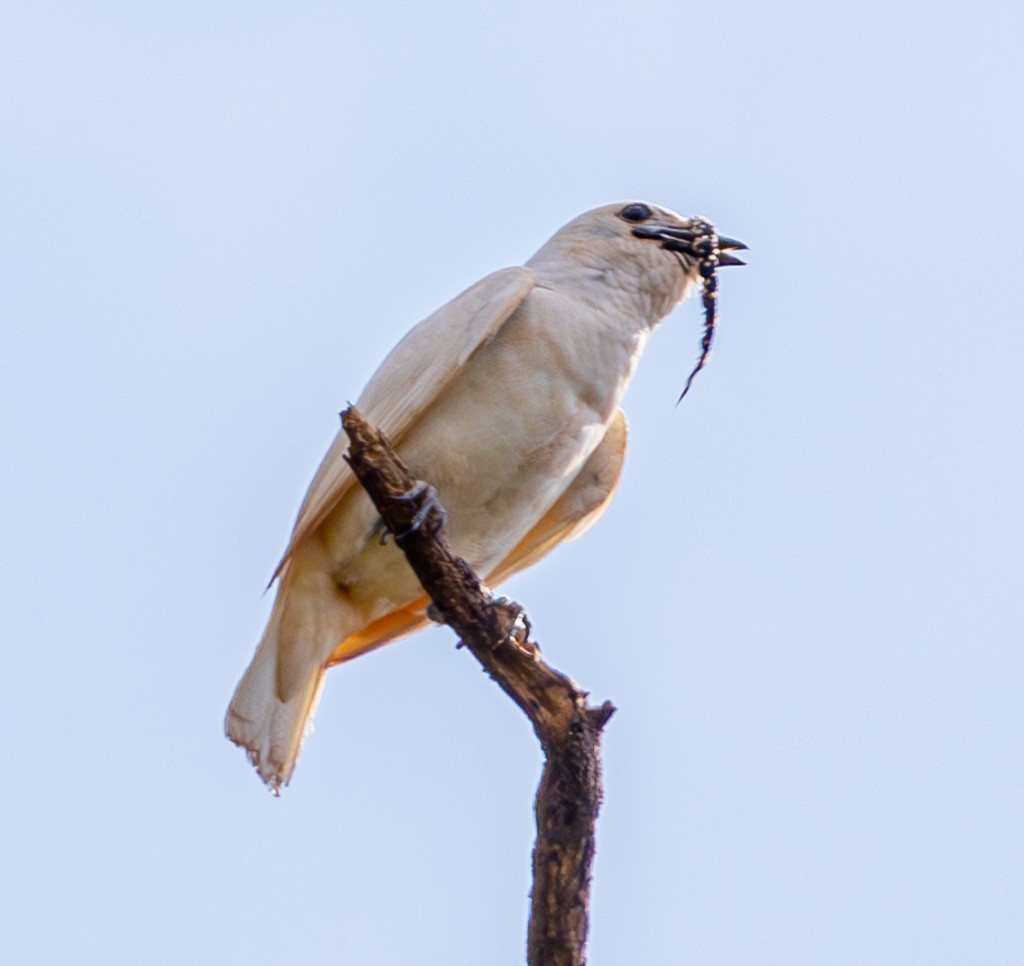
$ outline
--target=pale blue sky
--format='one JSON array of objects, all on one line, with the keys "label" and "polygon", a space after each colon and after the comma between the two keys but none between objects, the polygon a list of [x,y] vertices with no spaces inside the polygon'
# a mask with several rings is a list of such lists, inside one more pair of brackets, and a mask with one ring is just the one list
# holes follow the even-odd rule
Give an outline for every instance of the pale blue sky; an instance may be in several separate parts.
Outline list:
[{"label": "pale blue sky", "polygon": [[673,407],[701,336],[699,304],[687,303],[655,334],[626,403],[633,427],[625,478],[613,507],[596,529],[508,587],[527,607],[549,659],[621,709],[606,731],[606,804],[600,821],[590,952],[592,966],[702,964],[1014,964],[1024,961],[1022,371],[1024,12],[1012,3],[472,4],[4,4],[0,12],[0,499],[2,763],[8,784],[0,824],[0,955],[11,964],[348,963],[354,966],[510,966],[523,961],[534,789],[541,760],[527,723],[439,629],[334,671],[293,785],[274,801],[221,732],[222,711],[259,635],[270,599],[260,595],[342,407],[408,327],[486,272],[523,261],[572,215],[608,201],[644,199],[707,217],[751,246],[748,268],[723,274],[717,350],[682,407]]}]

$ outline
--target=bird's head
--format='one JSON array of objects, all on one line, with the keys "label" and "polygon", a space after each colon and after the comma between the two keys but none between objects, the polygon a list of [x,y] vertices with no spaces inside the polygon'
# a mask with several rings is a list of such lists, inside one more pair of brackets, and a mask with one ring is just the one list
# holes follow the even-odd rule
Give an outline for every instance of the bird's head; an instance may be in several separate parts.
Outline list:
[{"label": "bird's head", "polygon": [[598,305],[611,303],[632,310],[639,320],[653,327],[684,299],[695,282],[702,281],[705,328],[700,359],[687,381],[683,396],[708,357],[716,323],[717,268],[745,264],[730,252],[748,248],[741,241],[718,234],[713,225],[701,216],[687,217],[663,207],[636,201],[607,205],[584,213],[560,229],[527,264],[535,271],[541,285],[572,290],[577,296]]},{"label": "bird's head", "polygon": [[713,257],[717,267],[743,264],[731,251],[745,249],[746,245],[734,239],[715,234],[713,226],[703,218],[683,216],[669,209],[644,202],[620,202],[591,210],[577,217],[558,231],[527,264],[536,271],[543,285],[545,276],[564,284],[570,277],[585,285],[588,280],[641,298],[653,321],[658,321],[686,296],[692,284],[701,278],[701,263]]}]

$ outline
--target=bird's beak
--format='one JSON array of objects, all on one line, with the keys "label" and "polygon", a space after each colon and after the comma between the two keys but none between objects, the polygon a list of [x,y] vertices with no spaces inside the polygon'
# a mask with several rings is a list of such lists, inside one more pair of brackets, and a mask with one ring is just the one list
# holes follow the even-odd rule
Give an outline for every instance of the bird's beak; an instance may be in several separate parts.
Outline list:
[{"label": "bird's beak", "polygon": [[[638,226],[632,230],[634,237],[660,240],[664,249],[683,253],[695,257],[700,257],[693,249],[693,242],[702,234],[689,229],[653,225],[651,226]],[[736,250],[747,250],[748,246],[741,241],[722,235],[716,235],[718,266],[745,265],[744,261],[727,253]]]},{"label": "bird's beak", "polygon": [[[736,257],[721,249],[721,246],[718,255],[718,263],[719,267],[732,266],[741,266],[747,264],[741,259]],[[748,247],[740,243],[731,247],[746,250]],[[720,246],[723,240],[719,238]]]}]

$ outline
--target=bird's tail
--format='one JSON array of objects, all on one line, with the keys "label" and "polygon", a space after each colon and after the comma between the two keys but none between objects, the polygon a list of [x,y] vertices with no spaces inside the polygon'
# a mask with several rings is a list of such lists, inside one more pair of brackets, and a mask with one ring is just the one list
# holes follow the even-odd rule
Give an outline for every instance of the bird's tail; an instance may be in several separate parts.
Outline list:
[{"label": "bird's tail", "polygon": [[325,670],[324,664],[314,659],[303,663],[300,671],[295,666],[294,655],[283,659],[292,665],[287,687],[282,689],[282,626],[284,615],[284,595],[279,595],[266,629],[251,663],[237,686],[226,715],[225,732],[228,738],[246,750],[249,759],[275,797],[290,779],[306,736],[312,727],[312,719],[322,688]]}]

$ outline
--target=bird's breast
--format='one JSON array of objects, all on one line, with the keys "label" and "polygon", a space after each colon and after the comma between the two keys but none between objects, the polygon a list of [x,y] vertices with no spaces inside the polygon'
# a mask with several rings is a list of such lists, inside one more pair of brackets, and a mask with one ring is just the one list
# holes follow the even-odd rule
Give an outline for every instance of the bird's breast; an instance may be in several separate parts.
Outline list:
[{"label": "bird's breast", "polygon": [[643,342],[634,335],[621,335],[589,307],[541,290],[533,294],[489,343],[476,352],[443,396],[423,415],[399,448],[416,475],[434,484],[448,515],[448,532],[454,547],[482,572],[498,564],[556,501],[603,438],[634,369]]}]

